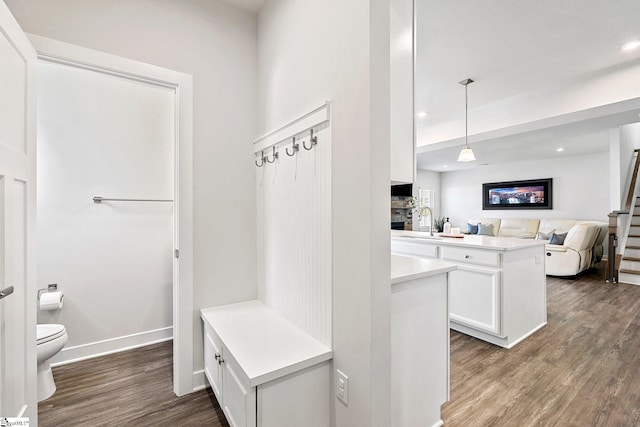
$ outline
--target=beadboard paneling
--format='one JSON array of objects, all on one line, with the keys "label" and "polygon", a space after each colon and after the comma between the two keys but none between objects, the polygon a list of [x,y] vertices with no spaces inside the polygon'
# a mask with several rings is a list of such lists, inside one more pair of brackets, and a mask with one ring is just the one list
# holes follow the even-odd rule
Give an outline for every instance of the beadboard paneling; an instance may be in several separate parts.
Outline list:
[{"label": "beadboard paneling", "polygon": [[[297,140],[300,144],[300,151],[293,157],[286,156],[285,147],[291,149],[291,140],[278,145],[279,158],[276,162],[256,168],[256,176],[258,215],[258,299],[281,314],[293,323],[331,348],[331,315],[331,129],[328,122],[314,128],[314,134],[319,140],[312,150],[306,151],[301,144],[304,140],[309,147],[310,131],[297,136]],[[268,154],[271,159],[271,150],[267,150]]]}]

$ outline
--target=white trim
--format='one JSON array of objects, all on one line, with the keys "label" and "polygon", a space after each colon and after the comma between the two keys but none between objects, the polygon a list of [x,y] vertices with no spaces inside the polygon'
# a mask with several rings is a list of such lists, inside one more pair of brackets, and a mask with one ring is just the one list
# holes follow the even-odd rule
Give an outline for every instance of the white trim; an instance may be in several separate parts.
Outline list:
[{"label": "white trim", "polygon": [[[21,215],[24,222],[23,236],[16,236],[16,244],[20,238],[23,243],[22,255],[12,254],[10,250],[4,250],[2,258],[3,268],[2,278],[9,282],[4,284],[8,286],[11,282],[15,270],[21,268],[20,279],[23,283],[16,283],[16,293],[11,297],[14,308],[1,316],[3,328],[9,327],[7,338],[12,344],[14,336],[24,338],[24,345],[15,351],[14,355],[19,364],[15,365],[13,360],[2,360],[3,371],[7,371],[12,379],[8,382],[5,375],[0,375],[0,388],[14,387],[14,395],[7,410],[21,407],[18,416],[26,416],[32,419],[33,425],[37,425],[37,392],[36,307],[31,298],[37,291],[36,246],[36,170],[37,86],[36,82],[37,64],[37,53],[5,3],[0,1],[0,36],[10,44],[12,50],[24,63],[24,103],[23,107],[24,126],[23,143],[19,155],[12,157],[10,162],[3,158],[2,171],[7,182],[10,178],[23,182],[24,198]],[[5,227],[13,220],[18,221],[18,212],[10,209],[0,222],[0,226]],[[14,197],[15,191],[4,194],[10,199]],[[20,267],[19,257],[24,257],[24,266]],[[0,243],[7,243],[6,237],[2,236]],[[4,154],[13,150],[2,150]],[[7,265],[7,260],[11,261],[13,265]],[[5,405],[0,405],[0,409],[4,409]],[[6,416],[12,414],[0,414]]]},{"label": "white trim", "polygon": [[193,328],[194,321],[193,298],[193,169],[192,165],[193,151],[193,79],[191,75],[117,56],[34,35],[27,34],[42,59],[70,64],[121,76],[132,79],[175,88],[176,94],[176,140],[174,202],[174,249],[179,249],[179,260],[175,257],[173,270],[174,278],[173,315],[174,345],[173,352],[174,392],[179,396],[193,392]]},{"label": "white trim", "polygon": [[306,131],[318,125],[330,120],[330,102],[326,101],[324,104],[304,114],[285,125],[266,134],[260,137],[254,141],[254,153],[265,149],[282,142],[287,139]]},{"label": "white trim", "polygon": [[173,327],[167,327],[159,329],[108,339],[71,347],[66,347],[59,353],[51,359],[51,366],[58,366],[106,355],[120,352],[153,344],[168,341],[173,338]]},{"label": "white trim", "polygon": [[193,390],[194,392],[198,391],[203,390],[210,387],[210,386],[206,378],[204,369],[200,370],[193,373],[193,381],[192,379],[193,386]]},{"label": "white trim", "polygon": [[23,405],[23,406],[17,415],[17,418],[21,418],[24,417],[27,411],[28,407],[28,405]]}]

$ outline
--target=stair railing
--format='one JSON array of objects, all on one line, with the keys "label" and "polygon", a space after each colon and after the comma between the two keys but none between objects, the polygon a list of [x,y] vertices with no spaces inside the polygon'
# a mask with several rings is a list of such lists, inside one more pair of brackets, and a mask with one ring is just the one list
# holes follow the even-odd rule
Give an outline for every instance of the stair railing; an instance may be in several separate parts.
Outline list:
[{"label": "stair railing", "polygon": [[622,210],[612,212],[608,215],[609,219],[608,259],[607,277],[606,281],[610,283],[617,283],[618,279],[618,269],[620,254],[619,256],[616,252],[618,245],[618,225],[620,216],[629,214],[634,196],[638,175],[640,168],[640,149],[635,149],[634,152],[636,159],[627,194],[627,198]]},{"label": "stair railing", "polygon": [[640,168],[640,156],[637,155],[640,153],[640,149],[635,149],[634,152],[636,159],[635,164],[628,191],[627,196],[626,202],[624,208],[624,210],[628,212],[630,210],[635,191],[638,173]]}]

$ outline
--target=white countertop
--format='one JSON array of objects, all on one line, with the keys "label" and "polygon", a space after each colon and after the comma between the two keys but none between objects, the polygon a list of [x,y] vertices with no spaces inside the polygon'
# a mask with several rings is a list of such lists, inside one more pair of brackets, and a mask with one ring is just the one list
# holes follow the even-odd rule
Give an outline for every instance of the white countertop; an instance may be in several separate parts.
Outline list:
[{"label": "white countertop", "polygon": [[458,267],[454,263],[436,260],[432,260],[409,256],[392,254],[391,257],[391,284],[394,284],[429,276],[446,273],[454,270]]},{"label": "white countertop", "polygon": [[511,250],[529,247],[542,246],[549,242],[545,240],[525,239],[510,237],[498,237],[482,235],[466,235],[462,238],[455,238],[435,236],[431,237],[429,233],[412,231],[391,230],[391,238],[433,244],[438,244],[467,247],[479,247],[487,249],[504,250]]},{"label": "white countertop", "polygon": [[252,387],[314,365],[332,358],[332,350],[287,320],[279,314],[259,301],[253,300],[244,302],[200,310],[202,319],[210,324],[223,342],[225,346],[240,365],[249,379]]}]

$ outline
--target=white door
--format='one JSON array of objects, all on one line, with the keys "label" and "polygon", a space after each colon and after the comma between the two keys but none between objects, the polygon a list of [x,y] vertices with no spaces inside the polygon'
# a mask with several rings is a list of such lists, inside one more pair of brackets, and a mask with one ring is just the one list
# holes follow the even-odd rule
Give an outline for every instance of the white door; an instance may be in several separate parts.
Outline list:
[{"label": "white door", "polygon": [[4,3],[0,1],[0,291],[12,288],[14,292],[0,299],[0,417],[28,417],[32,426],[37,422],[36,344],[35,330],[36,316],[35,249],[35,205],[36,113],[35,69],[37,58],[35,51]]}]

